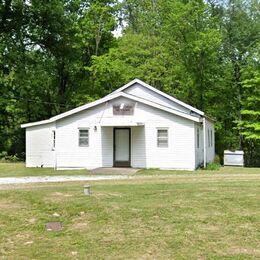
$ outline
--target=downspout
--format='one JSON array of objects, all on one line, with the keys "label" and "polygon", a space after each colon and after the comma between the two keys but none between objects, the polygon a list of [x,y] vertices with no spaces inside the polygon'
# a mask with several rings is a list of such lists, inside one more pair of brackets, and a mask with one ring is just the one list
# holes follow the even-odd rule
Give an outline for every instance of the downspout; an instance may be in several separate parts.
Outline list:
[{"label": "downspout", "polygon": [[203,150],[203,155],[204,159],[203,160],[203,164],[204,168],[206,168],[207,160],[207,152],[206,148],[207,150],[206,141],[206,120],[204,116],[203,119],[203,147],[204,145]]}]

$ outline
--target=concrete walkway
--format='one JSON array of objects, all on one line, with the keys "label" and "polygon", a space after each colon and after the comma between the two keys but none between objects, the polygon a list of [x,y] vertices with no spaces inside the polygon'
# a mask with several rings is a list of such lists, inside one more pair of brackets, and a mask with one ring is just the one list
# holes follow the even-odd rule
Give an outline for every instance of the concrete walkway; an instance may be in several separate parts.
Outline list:
[{"label": "concrete walkway", "polygon": [[101,168],[96,168],[90,171],[94,174],[105,174],[112,175],[116,174],[123,175],[129,175],[134,174],[141,169],[136,168],[124,167],[99,167]]},{"label": "concrete walkway", "polygon": [[95,176],[91,175],[87,176],[79,175],[77,176],[42,176],[22,177],[8,177],[0,178],[0,185],[11,184],[18,184],[37,183],[58,182],[81,181],[89,181],[110,180],[116,180],[127,179],[131,178],[130,176],[126,175],[111,175]]}]

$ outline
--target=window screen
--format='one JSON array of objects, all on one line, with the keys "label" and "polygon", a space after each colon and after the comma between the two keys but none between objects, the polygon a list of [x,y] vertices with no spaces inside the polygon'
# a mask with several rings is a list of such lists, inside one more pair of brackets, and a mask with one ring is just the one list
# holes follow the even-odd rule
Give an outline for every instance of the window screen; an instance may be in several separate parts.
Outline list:
[{"label": "window screen", "polygon": [[200,145],[200,141],[199,136],[200,135],[199,128],[197,128],[197,147],[198,149]]},{"label": "window screen", "polygon": [[208,128],[208,147],[210,147],[210,130]]},{"label": "window screen", "polygon": [[56,141],[56,133],[54,129],[52,132],[52,139],[53,145],[53,149],[55,149]]},{"label": "window screen", "polygon": [[80,129],[79,132],[79,146],[89,146],[89,130],[87,129]]},{"label": "window screen", "polygon": [[166,129],[157,129],[157,146],[160,147],[168,147],[168,130]]},{"label": "window screen", "polygon": [[211,138],[210,137],[211,141],[211,148],[213,145],[213,130],[210,131],[210,136]]}]

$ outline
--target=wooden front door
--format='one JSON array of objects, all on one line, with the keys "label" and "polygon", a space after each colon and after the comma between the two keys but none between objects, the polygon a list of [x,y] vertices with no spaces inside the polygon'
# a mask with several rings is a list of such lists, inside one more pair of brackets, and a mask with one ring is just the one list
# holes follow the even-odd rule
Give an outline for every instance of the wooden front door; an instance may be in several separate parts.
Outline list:
[{"label": "wooden front door", "polygon": [[114,167],[130,167],[130,162],[131,158],[130,153],[131,155],[131,147],[130,149],[131,143],[131,129],[129,128],[114,128]]}]

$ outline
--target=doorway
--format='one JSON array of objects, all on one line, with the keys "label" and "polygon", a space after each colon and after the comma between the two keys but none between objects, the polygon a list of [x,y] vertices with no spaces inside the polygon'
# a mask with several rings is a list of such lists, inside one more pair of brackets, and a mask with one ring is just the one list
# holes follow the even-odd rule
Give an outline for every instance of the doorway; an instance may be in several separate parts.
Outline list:
[{"label": "doorway", "polygon": [[114,163],[114,167],[130,167],[131,155],[131,129],[129,128],[114,128],[114,132],[113,137],[114,140],[113,145],[114,149],[113,150]]}]

